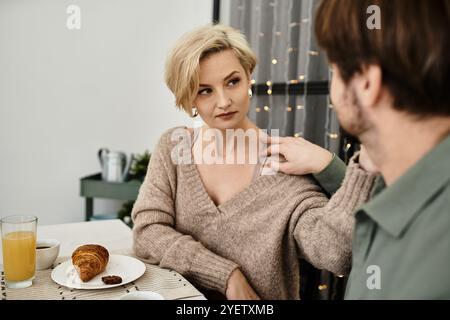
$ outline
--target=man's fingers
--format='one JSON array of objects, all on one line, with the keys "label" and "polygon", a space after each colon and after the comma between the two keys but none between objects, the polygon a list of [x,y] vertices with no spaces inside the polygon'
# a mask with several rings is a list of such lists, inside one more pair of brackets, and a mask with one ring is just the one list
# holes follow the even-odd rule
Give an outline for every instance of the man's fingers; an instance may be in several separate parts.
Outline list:
[{"label": "man's fingers", "polygon": [[269,146],[264,150],[260,153],[260,156],[265,156],[278,155],[286,156],[287,152],[288,152],[289,146],[286,144],[274,144]]},{"label": "man's fingers", "polygon": [[277,160],[270,160],[266,162],[264,166],[265,168],[273,170],[273,171],[287,173],[288,170],[289,172],[289,168],[290,164],[287,162],[281,162]]},{"label": "man's fingers", "polygon": [[270,144],[279,144],[287,142],[289,138],[287,137],[283,137],[275,136],[263,135],[265,136],[261,136],[260,138],[263,143]]},{"label": "man's fingers", "polygon": [[269,156],[279,154],[280,145],[276,144],[272,144],[274,145],[271,145],[260,154],[263,156]]}]

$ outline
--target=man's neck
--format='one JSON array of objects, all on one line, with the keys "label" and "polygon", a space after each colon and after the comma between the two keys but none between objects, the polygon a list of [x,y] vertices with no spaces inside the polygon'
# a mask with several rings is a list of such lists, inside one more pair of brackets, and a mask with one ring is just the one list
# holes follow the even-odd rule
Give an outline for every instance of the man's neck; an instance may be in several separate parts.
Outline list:
[{"label": "man's neck", "polygon": [[365,146],[372,160],[379,169],[387,185],[391,185],[450,134],[450,117],[444,118],[436,118],[420,120],[415,120],[409,119],[405,121],[404,117],[394,119],[390,119],[380,126],[376,132],[369,133],[361,139]]}]

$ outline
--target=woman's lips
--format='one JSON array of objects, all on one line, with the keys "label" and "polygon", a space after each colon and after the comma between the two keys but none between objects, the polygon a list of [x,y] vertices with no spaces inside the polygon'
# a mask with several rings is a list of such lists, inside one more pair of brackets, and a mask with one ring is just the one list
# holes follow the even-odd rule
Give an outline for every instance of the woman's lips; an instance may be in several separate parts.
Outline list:
[{"label": "woman's lips", "polygon": [[234,112],[229,112],[221,114],[215,117],[225,120],[231,119],[237,112],[238,111],[236,111]]}]

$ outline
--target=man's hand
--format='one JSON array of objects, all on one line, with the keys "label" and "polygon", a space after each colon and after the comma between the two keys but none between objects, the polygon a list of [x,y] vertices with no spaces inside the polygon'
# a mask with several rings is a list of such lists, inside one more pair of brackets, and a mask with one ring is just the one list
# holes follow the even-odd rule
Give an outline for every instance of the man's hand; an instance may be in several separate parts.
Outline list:
[{"label": "man's hand", "polygon": [[229,300],[261,300],[250,285],[245,277],[239,269],[235,269],[232,273],[228,281],[226,292],[226,298]]},{"label": "man's hand", "polygon": [[[265,166],[269,166],[286,174],[297,175],[301,175],[319,173],[329,165],[333,156],[329,151],[302,138],[286,137],[267,137],[267,143],[270,145],[267,149],[267,155],[272,157]],[[277,160],[276,159],[275,155],[281,155],[281,159]]]}]

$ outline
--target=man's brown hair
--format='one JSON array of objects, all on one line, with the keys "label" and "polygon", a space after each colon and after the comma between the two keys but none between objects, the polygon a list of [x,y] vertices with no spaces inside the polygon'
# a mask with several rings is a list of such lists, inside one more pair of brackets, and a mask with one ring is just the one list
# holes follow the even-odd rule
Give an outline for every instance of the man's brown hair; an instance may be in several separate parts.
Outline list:
[{"label": "man's brown hair", "polygon": [[[389,90],[394,99],[394,108],[417,115],[428,116],[450,116],[450,0],[322,0],[316,13],[315,30],[318,43],[326,52],[331,63],[336,64],[344,80],[347,84],[355,73],[361,72],[364,65],[378,64],[382,71],[383,86]],[[376,5],[380,8],[381,18],[381,29],[369,29],[366,22],[373,13],[367,13],[367,8],[372,5]]]}]

